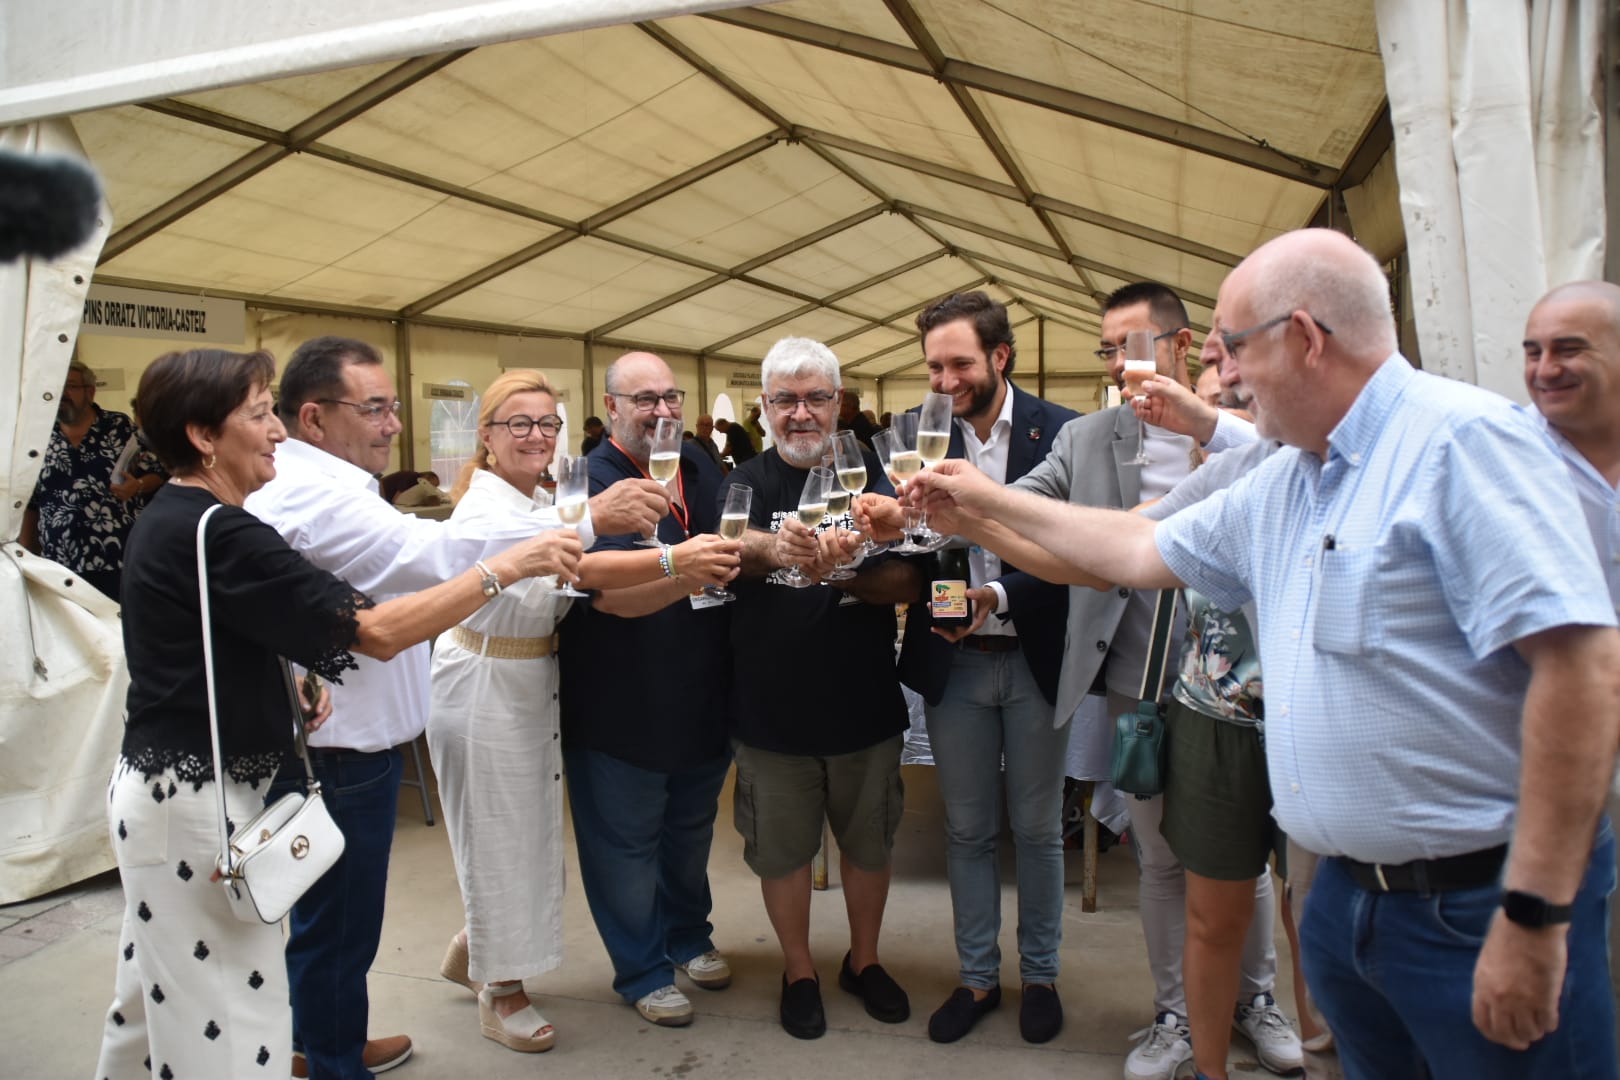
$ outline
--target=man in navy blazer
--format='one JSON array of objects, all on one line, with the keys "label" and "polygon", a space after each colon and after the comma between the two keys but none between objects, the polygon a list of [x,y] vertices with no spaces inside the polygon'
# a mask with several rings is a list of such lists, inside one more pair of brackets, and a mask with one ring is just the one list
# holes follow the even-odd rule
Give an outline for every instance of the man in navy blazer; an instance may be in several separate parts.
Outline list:
[{"label": "man in navy blazer", "polygon": [[[925,698],[928,729],[945,806],[949,875],[962,984],[930,1019],[929,1034],[936,1042],[955,1042],[1000,1001],[1000,886],[997,850],[1004,757],[1007,802],[1017,856],[1022,1035],[1029,1042],[1046,1042],[1060,1031],[1063,1015],[1055,987],[1059,966],[1063,896],[1061,811],[1067,731],[1054,729],[1053,712],[1062,660],[1069,591],[1004,564],[993,554],[975,547],[969,555],[975,622],[965,630],[932,632],[926,605],[914,605],[908,619],[900,676]],[[932,390],[954,399],[949,457],[965,457],[1003,483],[1020,478],[1045,457],[1062,426],[1079,414],[1024,393],[1009,380],[1017,356],[1006,308],[982,292],[947,295],[917,316]]]}]

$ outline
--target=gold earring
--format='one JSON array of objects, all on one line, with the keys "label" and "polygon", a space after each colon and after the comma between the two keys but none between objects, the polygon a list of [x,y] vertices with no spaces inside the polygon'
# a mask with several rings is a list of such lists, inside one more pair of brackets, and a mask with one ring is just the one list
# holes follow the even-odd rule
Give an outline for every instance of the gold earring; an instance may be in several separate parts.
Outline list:
[{"label": "gold earring", "polygon": [[214,468],[217,462],[217,454],[210,454],[202,463],[204,468],[210,470]]},{"label": "gold earring", "polygon": [[497,463],[497,459],[492,451],[486,453],[486,464],[492,468]]}]

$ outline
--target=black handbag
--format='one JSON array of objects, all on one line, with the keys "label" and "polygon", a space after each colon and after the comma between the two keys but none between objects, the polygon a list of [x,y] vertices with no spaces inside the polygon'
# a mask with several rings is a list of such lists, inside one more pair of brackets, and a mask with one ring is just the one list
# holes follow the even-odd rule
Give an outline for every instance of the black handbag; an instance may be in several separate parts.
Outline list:
[{"label": "black handbag", "polygon": [[1164,790],[1167,757],[1164,710],[1160,700],[1173,655],[1172,633],[1180,594],[1178,590],[1168,589],[1159,591],[1139,703],[1135,711],[1118,717],[1111,759],[1111,775],[1114,786],[1120,791],[1144,797],[1161,794]]}]

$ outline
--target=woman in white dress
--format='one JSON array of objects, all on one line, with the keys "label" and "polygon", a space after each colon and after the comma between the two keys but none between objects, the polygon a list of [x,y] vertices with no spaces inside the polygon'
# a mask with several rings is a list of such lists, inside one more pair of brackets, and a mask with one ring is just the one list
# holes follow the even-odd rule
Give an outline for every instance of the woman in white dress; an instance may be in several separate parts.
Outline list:
[{"label": "woman in white dress", "polygon": [[[432,665],[432,695],[427,734],[464,902],[466,925],[452,940],[440,972],[477,993],[483,1035],[521,1053],[549,1050],[555,1043],[556,1031],[531,1003],[521,982],[561,964],[564,856],[562,759],[558,713],[555,632],[571,601],[554,577],[521,580],[436,641]],[[482,398],[478,428],[485,451],[467,466],[454,491],[454,521],[477,528],[551,503],[538,480],[553,458],[562,424],[556,413],[556,395],[540,372],[512,369],[494,380]],[[592,588],[623,588],[666,575],[659,549],[588,554],[580,562],[579,585]],[[738,564],[737,544],[703,534],[673,548],[668,566],[695,588],[731,579]]]}]

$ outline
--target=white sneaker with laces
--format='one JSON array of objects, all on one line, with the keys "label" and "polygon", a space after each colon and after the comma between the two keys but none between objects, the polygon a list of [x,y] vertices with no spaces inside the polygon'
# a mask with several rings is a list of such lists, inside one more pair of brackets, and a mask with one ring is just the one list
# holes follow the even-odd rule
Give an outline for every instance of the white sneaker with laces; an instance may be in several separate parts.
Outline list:
[{"label": "white sneaker with laces", "polygon": [[677,987],[672,984],[658,989],[637,1000],[635,1006],[639,1013],[647,1020],[655,1024],[665,1026],[684,1026],[692,1023],[693,1011],[691,1003]]},{"label": "white sneaker with laces", "polygon": [[1262,992],[1247,1003],[1240,1001],[1235,1010],[1233,1027],[1253,1043],[1260,1063],[1271,1072],[1281,1075],[1291,1075],[1303,1071],[1304,1063],[1301,1042],[1288,1019],[1277,1006],[1270,992]]},{"label": "white sneaker with laces", "polygon": [[729,986],[732,979],[732,973],[726,958],[717,950],[712,949],[675,966],[688,976],[695,985],[705,990],[719,990]]},{"label": "white sneaker with laces", "polygon": [[1173,1080],[1179,1067],[1192,1060],[1193,1053],[1185,1020],[1173,1012],[1167,1011],[1158,1015],[1153,1025],[1134,1033],[1131,1038],[1141,1040],[1127,1056],[1124,1067],[1124,1080]]}]

